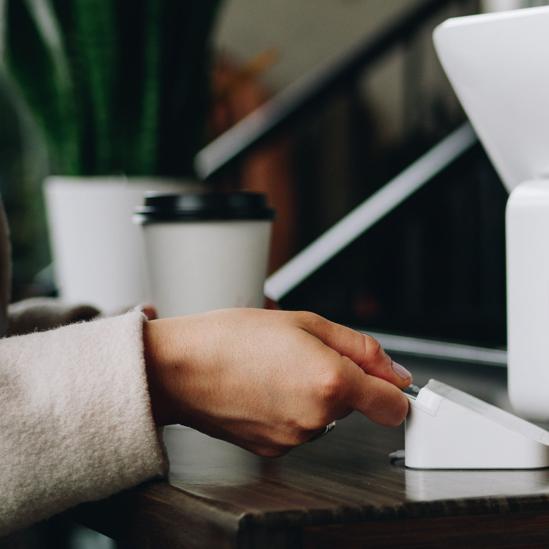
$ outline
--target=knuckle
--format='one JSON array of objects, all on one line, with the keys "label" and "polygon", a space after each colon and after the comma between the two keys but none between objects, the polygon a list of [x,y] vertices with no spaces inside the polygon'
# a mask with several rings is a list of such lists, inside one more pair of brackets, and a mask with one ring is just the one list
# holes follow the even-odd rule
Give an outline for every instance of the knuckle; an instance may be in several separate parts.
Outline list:
[{"label": "knuckle", "polygon": [[307,429],[302,428],[295,431],[291,434],[287,436],[282,446],[289,449],[296,447],[304,443],[309,437]]},{"label": "knuckle", "polygon": [[286,438],[290,441],[299,440],[302,432],[306,430],[309,422],[307,417],[300,417],[292,420],[288,421]]},{"label": "knuckle", "polygon": [[319,315],[315,313],[308,311],[297,311],[294,315],[297,323],[303,326],[312,327],[316,326],[322,323],[324,319]]},{"label": "knuckle", "polygon": [[294,432],[295,433],[294,437],[296,444],[300,444],[310,438],[311,434],[323,428],[329,421],[327,413],[316,413],[318,414],[311,415],[299,421]]},{"label": "knuckle", "polygon": [[370,362],[374,362],[378,360],[385,355],[385,351],[378,340],[370,336],[365,335],[365,357],[366,361]]},{"label": "knuckle", "polygon": [[321,399],[325,402],[336,402],[342,399],[344,395],[345,385],[345,379],[340,369],[336,369],[323,377],[319,383],[319,394]]},{"label": "knuckle", "polygon": [[310,413],[310,412],[288,421],[286,431],[279,443],[284,446],[294,447],[300,445],[311,437],[311,433],[313,433],[324,426],[323,419],[320,413]]},{"label": "knuckle", "polygon": [[303,429],[301,425],[302,421],[299,419],[294,419],[286,421],[284,430],[274,436],[271,442],[275,447],[286,447],[291,448],[300,444],[300,434]]}]

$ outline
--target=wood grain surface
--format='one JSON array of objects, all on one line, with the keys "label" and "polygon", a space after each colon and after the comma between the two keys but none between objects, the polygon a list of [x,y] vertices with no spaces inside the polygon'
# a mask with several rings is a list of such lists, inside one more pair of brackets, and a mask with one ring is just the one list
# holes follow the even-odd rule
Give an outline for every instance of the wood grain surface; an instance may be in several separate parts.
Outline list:
[{"label": "wood grain surface", "polygon": [[[405,469],[401,463],[392,464],[387,454],[403,446],[403,430],[376,427],[360,414],[353,414],[326,437],[297,449],[281,459],[271,460],[261,459],[238,450],[230,451],[223,467],[223,455],[211,457],[212,448],[201,457],[199,453],[172,486],[165,482],[151,483],[99,503],[82,506],[75,513],[80,521],[133,547],[438,547],[489,547],[493,543],[501,547],[549,546],[549,471],[421,471]],[[502,395],[505,391],[504,370],[461,367],[456,379],[456,365],[429,364],[409,358],[405,363],[415,365],[418,381],[424,382],[434,369],[438,378],[480,395]]]}]

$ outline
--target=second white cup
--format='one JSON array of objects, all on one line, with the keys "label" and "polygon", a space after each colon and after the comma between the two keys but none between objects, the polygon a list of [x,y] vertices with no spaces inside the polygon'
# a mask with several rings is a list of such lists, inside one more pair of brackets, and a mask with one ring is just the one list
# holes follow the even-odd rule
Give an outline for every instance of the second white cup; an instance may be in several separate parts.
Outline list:
[{"label": "second white cup", "polygon": [[267,269],[272,221],[275,212],[268,207],[264,194],[244,192],[213,193],[153,194],[146,196],[144,206],[137,211],[136,220],[142,223],[150,285],[150,295],[160,317],[167,317],[189,314],[230,307],[263,307],[263,288]]}]

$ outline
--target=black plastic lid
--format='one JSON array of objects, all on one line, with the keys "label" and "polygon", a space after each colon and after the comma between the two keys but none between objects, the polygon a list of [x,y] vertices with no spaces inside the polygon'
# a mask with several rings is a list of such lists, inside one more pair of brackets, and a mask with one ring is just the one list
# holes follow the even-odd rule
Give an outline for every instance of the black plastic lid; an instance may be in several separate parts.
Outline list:
[{"label": "black plastic lid", "polygon": [[233,192],[229,193],[217,192],[206,192],[204,193],[192,193],[170,194],[148,193],[145,197],[144,205],[136,209],[136,218],[143,223],[178,221],[246,220],[270,220],[274,218],[274,210],[268,206],[265,195],[260,193],[244,192]]}]

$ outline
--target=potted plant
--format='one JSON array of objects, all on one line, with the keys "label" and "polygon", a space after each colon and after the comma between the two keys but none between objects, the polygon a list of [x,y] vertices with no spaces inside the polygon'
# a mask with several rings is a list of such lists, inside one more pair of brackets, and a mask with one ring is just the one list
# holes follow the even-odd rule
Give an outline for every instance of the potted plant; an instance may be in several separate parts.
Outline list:
[{"label": "potted plant", "polygon": [[69,300],[86,300],[109,310],[115,310],[147,299],[144,262],[139,230],[131,222],[131,214],[146,190],[176,190],[197,186],[193,171],[193,157],[203,143],[208,102],[211,34],[221,0],[6,0],[0,3],[0,48],[1,66],[24,100],[47,147],[52,175],[46,180],[45,189],[51,240],[57,278],[62,296]]}]

